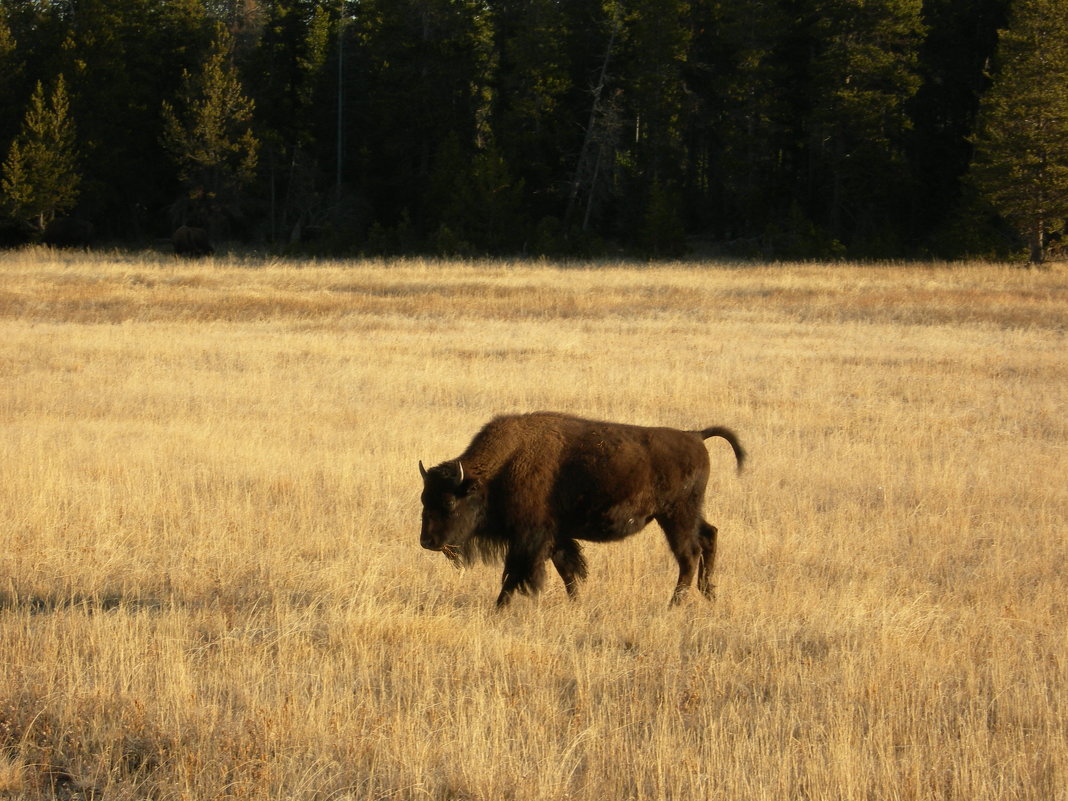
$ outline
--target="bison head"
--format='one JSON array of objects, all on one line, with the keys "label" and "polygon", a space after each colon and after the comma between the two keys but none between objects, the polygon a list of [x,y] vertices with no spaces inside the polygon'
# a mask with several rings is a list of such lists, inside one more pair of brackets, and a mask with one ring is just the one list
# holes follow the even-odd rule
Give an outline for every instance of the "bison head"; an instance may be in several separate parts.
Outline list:
[{"label": "bison head", "polygon": [[458,461],[444,463],[427,470],[420,461],[419,468],[425,485],[421,497],[423,506],[421,536],[421,545],[426,549],[444,552],[453,561],[463,560],[464,548],[480,524],[483,514],[484,502],[478,490],[480,483],[472,477],[465,477],[462,464]]}]

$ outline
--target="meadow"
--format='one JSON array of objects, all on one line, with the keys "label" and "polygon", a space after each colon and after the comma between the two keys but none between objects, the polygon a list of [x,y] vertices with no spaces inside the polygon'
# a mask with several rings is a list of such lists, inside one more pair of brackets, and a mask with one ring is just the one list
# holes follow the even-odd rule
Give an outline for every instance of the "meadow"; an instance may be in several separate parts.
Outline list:
[{"label": "meadow", "polygon": [[[1068,797],[1068,272],[982,264],[601,264],[308,261],[222,256],[193,264],[150,253],[72,253],[33,249],[0,254],[0,799],[426,799],[430,801],[905,799],[1065,801]],[[740,477],[724,441],[708,440],[712,469],[706,514],[721,530],[715,602],[694,596],[669,609],[676,565],[656,525],[620,544],[586,546],[591,575],[573,604],[553,574],[544,593],[495,612],[499,567],[457,569],[419,546],[419,468],[454,457],[494,414],[541,409],[683,428],[730,425],[751,454]]]}]

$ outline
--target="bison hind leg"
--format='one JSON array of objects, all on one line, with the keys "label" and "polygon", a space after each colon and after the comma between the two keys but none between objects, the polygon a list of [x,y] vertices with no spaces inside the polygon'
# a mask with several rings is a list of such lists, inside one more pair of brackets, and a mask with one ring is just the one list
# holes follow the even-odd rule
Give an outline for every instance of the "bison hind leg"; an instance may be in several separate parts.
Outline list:
[{"label": "bison hind leg", "polygon": [[563,581],[569,597],[573,599],[577,596],[579,582],[587,577],[587,564],[578,541],[571,539],[561,539],[556,542],[556,547],[551,557],[553,564]]},{"label": "bison hind leg", "polygon": [[664,531],[670,547],[679,565],[679,576],[672,596],[671,605],[677,605],[681,602],[703,563],[705,549],[699,529],[701,521],[698,515],[684,512],[669,516],[657,516],[656,520]]},{"label": "bison hind leg", "polygon": [[718,529],[702,519],[698,532],[702,553],[698,576],[698,588],[709,600],[714,599],[715,591],[712,576],[715,564]]}]

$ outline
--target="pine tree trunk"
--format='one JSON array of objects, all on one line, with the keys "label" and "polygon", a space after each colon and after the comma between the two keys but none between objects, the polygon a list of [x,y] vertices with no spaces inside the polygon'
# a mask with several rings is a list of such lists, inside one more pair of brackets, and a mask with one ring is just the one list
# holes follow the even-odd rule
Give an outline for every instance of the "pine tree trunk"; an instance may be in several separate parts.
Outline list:
[{"label": "pine tree trunk", "polygon": [[[588,171],[592,148],[596,145],[596,128],[601,96],[607,80],[608,70],[617,33],[621,24],[616,19],[610,32],[609,39],[601,65],[598,83],[592,90],[593,100],[581,150],[576,165],[564,217],[565,226],[568,230],[573,219],[575,206],[580,190],[583,185],[584,172]],[[591,195],[584,217],[583,230],[586,230],[593,201],[592,196],[594,189],[592,184],[587,188]],[[599,167],[599,152],[594,168]]]}]

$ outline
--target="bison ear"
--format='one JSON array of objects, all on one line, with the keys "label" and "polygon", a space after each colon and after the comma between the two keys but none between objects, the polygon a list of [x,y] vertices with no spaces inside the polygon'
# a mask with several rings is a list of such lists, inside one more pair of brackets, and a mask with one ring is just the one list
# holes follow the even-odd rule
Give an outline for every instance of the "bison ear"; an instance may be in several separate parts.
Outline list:
[{"label": "bison ear", "polygon": [[428,472],[420,459],[419,463],[419,467],[420,473],[424,481],[428,478]]}]

